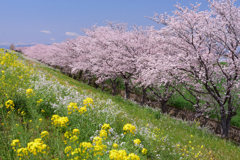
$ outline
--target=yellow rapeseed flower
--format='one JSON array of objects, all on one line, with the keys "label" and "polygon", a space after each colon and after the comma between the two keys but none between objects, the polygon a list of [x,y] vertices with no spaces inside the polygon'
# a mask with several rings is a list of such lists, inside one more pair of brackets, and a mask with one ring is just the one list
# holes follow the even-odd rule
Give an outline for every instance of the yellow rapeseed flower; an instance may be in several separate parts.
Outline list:
[{"label": "yellow rapeseed flower", "polygon": [[113,146],[113,148],[117,149],[118,148],[118,144],[114,143]]},{"label": "yellow rapeseed flower", "polygon": [[78,111],[80,114],[81,115],[86,112],[87,112],[87,108],[85,107],[81,107]]},{"label": "yellow rapeseed flower", "polygon": [[79,129],[73,129],[73,131],[72,131],[74,135],[80,134],[80,133]]},{"label": "yellow rapeseed flower", "polygon": [[135,134],[136,128],[136,127],[131,124],[125,124],[123,128],[124,132],[124,134],[129,133]]},{"label": "yellow rapeseed flower", "polygon": [[40,99],[37,101],[37,105],[39,105],[43,100],[44,99]]},{"label": "yellow rapeseed flower", "polygon": [[105,130],[101,130],[100,133],[100,137],[106,137],[104,139],[108,138],[107,137],[107,131]]},{"label": "yellow rapeseed flower", "polygon": [[67,146],[64,151],[65,153],[69,153],[68,152],[73,150],[71,146]]},{"label": "yellow rapeseed flower", "polygon": [[27,95],[29,95],[33,93],[33,90],[31,89],[27,89],[26,92]]},{"label": "yellow rapeseed flower", "polygon": [[57,115],[53,115],[51,119],[53,121],[52,124],[53,124],[57,127],[66,127],[67,126],[69,121],[68,117],[61,117]]},{"label": "yellow rapeseed flower", "polygon": [[71,132],[67,131],[64,133],[64,135],[66,138],[70,138],[71,136]]},{"label": "yellow rapeseed flower", "polygon": [[109,154],[109,158],[112,160],[113,158],[113,160],[117,160],[120,159],[120,156],[117,150],[110,150]]},{"label": "yellow rapeseed flower", "polygon": [[135,153],[130,153],[128,157],[129,159],[134,160],[140,160],[140,157],[134,154]]},{"label": "yellow rapeseed flower", "polygon": [[142,150],[142,154],[147,154],[147,149],[143,148]]},{"label": "yellow rapeseed flower", "polygon": [[22,116],[26,115],[26,114],[23,110],[21,113]]},{"label": "yellow rapeseed flower", "polygon": [[13,140],[12,141],[11,146],[15,146],[19,143],[20,143],[19,139],[15,139]]},{"label": "yellow rapeseed flower", "polygon": [[134,144],[138,144],[138,146],[141,142],[141,140],[140,139],[136,139],[132,142],[134,142]]},{"label": "yellow rapeseed flower", "polygon": [[28,151],[27,148],[19,148],[17,151],[17,156],[20,157],[27,156],[28,155]]},{"label": "yellow rapeseed flower", "polygon": [[83,100],[83,104],[88,105],[93,104],[93,99],[88,97],[89,98],[87,98]]},{"label": "yellow rapeseed flower", "polygon": [[9,108],[13,109],[12,108],[14,109],[14,105],[15,106],[13,101],[11,100],[9,100],[5,102],[5,105],[7,109]]},{"label": "yellow rapeseed flower", "polygon": [[68,110],[68,114],[75,113],[73,112],[78,111],[78,108],[77,103],[70,102],[68,106],[67,105]]},{"label": "yellow rapeseed flower", "polygon": [[119,150],[118,153],[119,153],[121,157],[126,157],[127,156],[127,152],[124,150]]},{"label": "yellow rapeseed flower", "polygon": [[71,142],[73,142],[79,139],[78,138],[76,135],[73,135],[70,139]]},{"label": "yellow rapeseed flower", "polygon": [[41,138],[46,137],[50,134],[49,133],[48,131],[42,131],[41,134]]},{"label": "yellow rapeseed flower", "polygon": [[107,123],[103,124],[102,128],[103,130],[107,130],[107,132],[110,128],[111,130],[110,124],[105,124]]},{"label": "yellow rapeseed flower", "polygon": [[88,149],[94,148],[93,147],[93,145],[89,142],[82,142],[81,144],[80,142],[80,147],[83,151],[83,153]]},{"label": "yellow rapeseed flower", "polygon": [[114,150],[110,150],[109,154],[109,158],[115,160],[123,160],[127,159],[132,160],[140,160],[138,156],[132,153],[128,155],[130,156],[127,156],[127,152],[124,150],[118,150],[120,151]]},{"label": "yellow rapeseed flower", "polygon": [[98,137],[94,137],[93,139],[93,143],[95,143],[97,145],[101,145],[102,143],[102,138],[97,136]]}]

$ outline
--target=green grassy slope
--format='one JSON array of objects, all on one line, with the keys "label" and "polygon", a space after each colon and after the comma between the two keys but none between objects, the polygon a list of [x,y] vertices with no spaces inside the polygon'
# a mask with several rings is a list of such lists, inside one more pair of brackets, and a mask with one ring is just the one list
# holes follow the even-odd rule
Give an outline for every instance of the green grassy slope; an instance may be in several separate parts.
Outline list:
[{"label": "green grassy slope", "polygon": [[[69,159],[74,156],[72,151],[68,157],[68,153],[64,139],[68,145],[76,146],[72,142],[68,141],[64,135],[68,131],[72,131],[75,127],[80,130],[79,140],[88,142],[92,142],[90,137],[98,135],[102,124],[109,123],[113,130],[113,135],[109,133],[107,139],[102,141],[107,145],[108,152],[104,152],[104,155],[95,155],[91,151],[87,159],[110,159],[109,154],[112,149],[110,143],[114,142],[118,143],[119,149],[124,149],[129,153],[135,153],[142,159],[171,159],[240,159],[240,151],[238,146],[232,142],[221,139],[214,135],[204,128],[200,128],[198,123],[194,122],[188,122],[169,117],[170,116],[160,114],[160,111],[147,107],[141,107],[130,101],[126,101],[120,96],[112,96],[108,93],[106,93],[64,75],[57,70],[48,67],[35,61],[29,59],[25,60],[24,56],[19,55],[24,64],[30,68],[27,69],[33,68],[35,73],[38,73],[34,79],[28,80],[20,77],[18,82],[25,82],[18,85],[24,90],[18,91],[16,95],[10,91],[16,83],[9,80],[13,79],[12,73],[12,67],[6,68],[0,66],[0,70],[4,70],[6,79],[0,79],[6,83],[6,87],[0,89],[9,94],[7,95],[1,92],[0,97],[0,113],[1,117],[0,138],[0,159],[17,159],[20,157],[13,148],[12,140],[16,139],[20,139],[22,147],[27,145],[27,143],[41,136],[42,131],[49,131],[49,139],[43,142],[49,147],[46,154],[40,155],[41,159]],[[78,106],[84,106],[82,100],[90,96],[94,102],[95,109],[90,109],[82,115],[75,116],[74,114],[69,114],[67,107],[68,103],[64,103],[70,100],[76,102]],[[56,128],[52,123],[51,118],[53,114],[57,114],[63,116],[69,117],[70,123],[66,128]],[[123,126],[128,123],[133,124],[137,130],[135,135],[128,133],[123,135]],[[15,109],[10,114],[6,107],[5,102],[11,98],[15,102]],[[147,150],[147,154],[142,154],[142,149],[133,144],[133,139],[140,139],[142,144]],[[50,102],[56,104],[59,108],[54,111],[50,109],[51,104],[45,102]],[[26,93],[27,88],[33,89],[33,95]],[[38,102],[41,97],[45,103]],[[30,159],[39,159],[31,155]],[[22,75],[29,75],[21,70]],[[22,115],[23,109],[27,115]],[[4,74],[0,72],[0,78]],[[22,111],[18,112],[17,107]],[[114,140],[114,136],[119,138]],[[7,82],[6,78],[10,78]],[[43,108],[45,112],[42,112]]]}]

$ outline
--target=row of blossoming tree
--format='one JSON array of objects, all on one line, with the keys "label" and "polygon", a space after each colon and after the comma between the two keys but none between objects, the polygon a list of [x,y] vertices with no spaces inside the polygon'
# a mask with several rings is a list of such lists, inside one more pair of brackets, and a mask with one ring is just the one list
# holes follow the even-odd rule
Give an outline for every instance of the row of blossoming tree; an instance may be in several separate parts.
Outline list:
[{"label": "row of blossoming tree", "polygon": [[[162,26],[161,30],[157,30],[152,27],[140,27],[134,26],[130,31],[126,24],[121,24],[112,22],[108,22],[108,26],[95,26],[84,30],[85,35],[58,44],[46,45],[39,44],[31,47],[16,49],[31,57],[52,66],[57,66],[72,74],[79,75],[81,72],[88,76],[89,81],[93,76],[97,77],[97,83],[103,83],[107,80],[110,80],[112,87],[112,94],[116,93],[117,78],[121,77],[125,85],[125,98],[129,98],[130,89],[133,85],[141,87],[143,98],[149,93],[157,97],[162,107],[162,112],[165,113],[167,108],[166,104],[172,95],[177,91],[187,101],[193,104],[198,115],[202,115],[207,111],[214,110],[221,121],[222,129],[222,137],[227,137],[232,117],[236,115],[236,111],[239,106],[239,87],[240,83],[239,71],[240,63],[239,59],[240,27],[240,9],[234,5],[235,1],[229,0],[209,0],[209,11],[198,11],[200,4],[191,5],[191,9],[177,4],[173,16],[156,14],[150,18]],[[192,95],[191,99],[185,96],[185,91]],[[147,88],[150,92],[146,92]]]}]

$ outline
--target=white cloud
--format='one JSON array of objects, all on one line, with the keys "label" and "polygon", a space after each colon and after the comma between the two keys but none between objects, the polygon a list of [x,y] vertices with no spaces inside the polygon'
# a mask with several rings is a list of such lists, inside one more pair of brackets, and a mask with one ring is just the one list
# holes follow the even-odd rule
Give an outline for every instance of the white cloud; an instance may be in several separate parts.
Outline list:
[{"label": "white cloud", "polygon": [[16,45],[29,45],[27,43],[23,43],[19,42],[20,43],[16,43]]},{"label": "white cloud", "polygon": [[52,32],[45,30],[41,30],[41,32],[50,34]]},{"label": "white cloud", "polygon": [[70,36],[78,36],[78,34],[74,32],[66,32],[65,35]]},{"label": "white cloud", "polygon": [[50,40],[55,41],[55,39],[54,38],[50,38]]},{"label": "white cloud", "polygon": [[12,45],[8,42],[2,42],[4,43],[0,43],[0,45],[5,45],[3,46],[7,45],[5,46]]}]

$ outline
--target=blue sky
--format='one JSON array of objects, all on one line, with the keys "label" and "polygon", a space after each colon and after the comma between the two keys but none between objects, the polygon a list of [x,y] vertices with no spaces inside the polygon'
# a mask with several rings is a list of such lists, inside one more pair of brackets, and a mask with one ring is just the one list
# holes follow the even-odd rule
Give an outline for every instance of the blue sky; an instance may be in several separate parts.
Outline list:
[{"label": "blue sky", "polygon": [[[189,6],[189,2],[194,4],[197,2],[202,3],[200,10],[207,10],[208,2],[205,0],[0,0],[1,9],[0,10],[0,45],[4,45],[9,46],[12,42],[16,45],[21,44],[27,44],[38,43],[49,44],[55,42],[61,42],[68,38],[73,38],[74,36],[82,34],[81,29],[90,27],[95,24],[100,25],[106,25],[106,20],[111,21],[117,21],[127,23],[130,27],[134,24],[140,26],[149,26],[153,25],[157,27],[158,25],[144,16],[151,17],[156,13],[166,13],[171,14],[175,10],[174,5],[178,2],[184,6]],[[240,6],[240,2],[236,2],[236,6]]]}]

